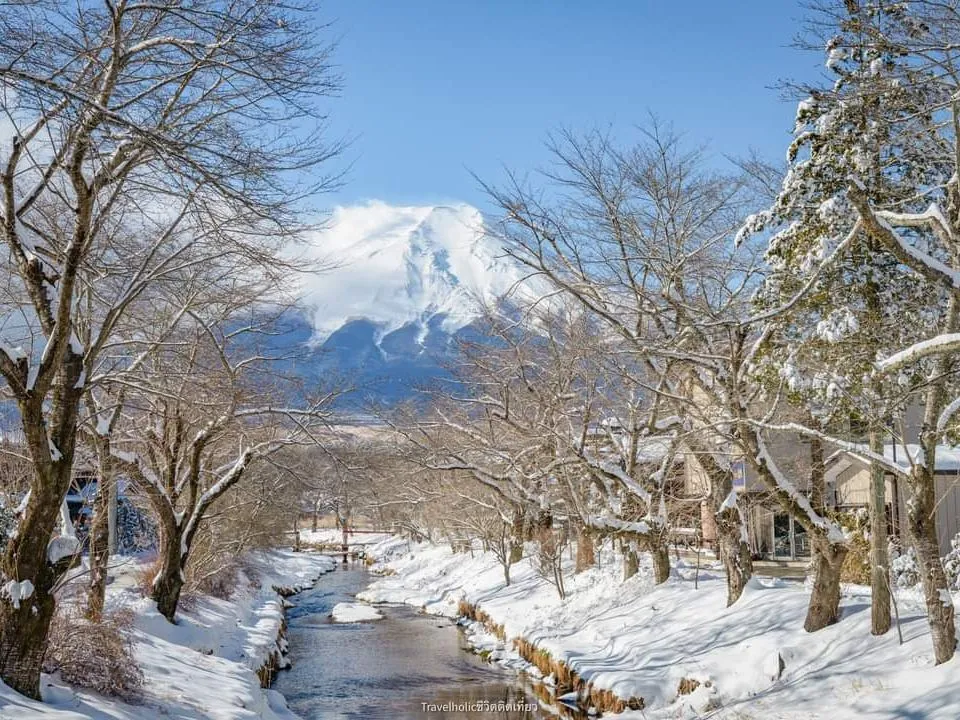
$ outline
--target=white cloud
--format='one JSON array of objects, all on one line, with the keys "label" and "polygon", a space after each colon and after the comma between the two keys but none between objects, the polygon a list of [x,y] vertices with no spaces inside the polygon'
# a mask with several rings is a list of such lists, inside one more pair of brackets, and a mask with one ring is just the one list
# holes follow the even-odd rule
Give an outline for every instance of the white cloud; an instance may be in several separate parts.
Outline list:
[{"label": "white cloud", "polygon": [[365,318],[382,325],[385,333],[412,321],[424,321],[438,313],[446,314],[445,328],[452,331],[476,318],[480,301],[491,301],[509,292],[525,273],[506,257],[495,241],[484,233],[481,213],[470,205],[411,207],[393,206],[377,201],[363,205],[336,208],[327,229],[316,235],[310,251],[316,260],[338,263],[334,270],[309,276],[303,280],[303,297],[313,311],[316,337],[321,340],[352,318]]}]

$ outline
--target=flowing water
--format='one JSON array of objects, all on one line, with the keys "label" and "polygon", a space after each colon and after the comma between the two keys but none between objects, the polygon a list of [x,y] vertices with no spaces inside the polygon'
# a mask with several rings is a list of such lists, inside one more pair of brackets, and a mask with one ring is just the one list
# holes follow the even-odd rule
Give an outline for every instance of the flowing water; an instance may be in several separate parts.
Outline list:
[{"label": "flowing water", "polygon": [[419,614],[415,608],[394,605],[378,606],[384,616],[383,620],[357,623],[332,623],[328,615],[335,604],[349,601],[373,579],[364,568],[350,566],[321,577],[314,588],[291,598],[295,605],[287,611],[289,654],[294,667],[279,674],[273,687],[285,695],[291,709],[306,720],[375,719],[391,720],[526,719],[555,717],[556,709],[551,713],[540,707],[536,698],[525,689],[522,676],[486,662],[469,652],[462,634],[451,620]]}]

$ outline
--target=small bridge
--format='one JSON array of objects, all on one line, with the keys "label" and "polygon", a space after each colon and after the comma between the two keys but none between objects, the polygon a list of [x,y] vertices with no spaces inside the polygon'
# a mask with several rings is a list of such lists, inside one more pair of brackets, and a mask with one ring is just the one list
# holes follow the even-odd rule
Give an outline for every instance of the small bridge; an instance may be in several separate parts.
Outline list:
[{"label": "small bridge", "polygon": [[350,528],[347,532],[345,538],[343,531],[338,529],[325,529],[314,531],[310,530],[290,531],[296,548],[299,534],[299,547],[312,550],[323,554],[343,558],[344,563],[349,559],[358,560],[365,559],[368,547],[377,543],[391,535],[391,533],[373,529],[363,528]]}]

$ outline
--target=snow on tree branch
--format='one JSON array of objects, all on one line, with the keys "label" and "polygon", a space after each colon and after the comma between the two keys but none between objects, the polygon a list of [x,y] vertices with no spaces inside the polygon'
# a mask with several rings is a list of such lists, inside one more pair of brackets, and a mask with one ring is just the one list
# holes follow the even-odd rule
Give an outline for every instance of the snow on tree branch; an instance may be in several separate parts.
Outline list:
[{"label": "snow on tree branch", "polygon": [[957,352],[960,348],[960,333],[947,333],[916,343],[876,363],[876,367],[879,372],[888,373],[897,371],[914,364],[924,358],[936,355],[942,355]]}]

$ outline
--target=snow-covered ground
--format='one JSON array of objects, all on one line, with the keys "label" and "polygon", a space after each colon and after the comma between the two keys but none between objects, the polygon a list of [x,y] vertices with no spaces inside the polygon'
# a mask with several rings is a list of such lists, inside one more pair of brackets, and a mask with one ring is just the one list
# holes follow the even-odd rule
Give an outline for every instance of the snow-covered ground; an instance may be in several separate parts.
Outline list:
[{"label": "snow-covered ground", "polygon": [[296,589],[307,587],[320,575],[335,568],[333,559],[315,554],[276,550],[247,555],[237,590],[229,601],[203,596],[178,614],[178,625],[171,625],[157,611],[154,603],[137,595],[134,580],[138,565],[131,561],[117,568],[118,579],[108,589],[108,608],[130,607],[135,613],[135,655],[144,675],[143,699],[139,704],[129,704],[65,685],[55,677],[43,675],[42,688],[44,704],[28,700],[0,683],[0,718],[7,720],[75,720],[81,718],[132,720],[159,717],[220,720],[295,720],[283,697],[275,691],[261,689],[256,671],[278,648],[277,638],[283,618],[283,600],[273,587]]},{"label": "snow-covered ground", "polygon": [[[869,587],[844,587],[841,622],[812,635],[801,628],[809,595],[802,583],[755,577],[738,603],[725,609],[725,583],[717,568],[700,569],[699,588],[694,590],[693,569],[682,565],[665,585],[653,586],[649,567],[627,582],[620,582],[620,564],[609,559],[599,567],[567,578],[567,598],[561,602],[554,588],[541,579],[527,558],[513,568],[511,586],[505,586],[500,566],[491,554],[453,554],[448,547],[391,539],[371,550],[393,574],[383,576],[357,597],[368,602],[401,602],[425,607],[428,612],[455,616],[460,599],[478,606],[506,630],[506,645],[471,622],[468,626],[476,645],[512,667],[524,667],[508,640],[521,636],[563,661],[595,687],[612,690],[622,698],[643,697],[645,713],[627,711],[624,718],[810,719],[896,718],[953,719],[960,717],[960,657],[936,668],[921,600],[915,591],[902,591],[898,596],[905,644],[899,646],[896,628],[883,637],[871,637]],[[701,683],[691,694],[678,695],[681,679]]]}]

